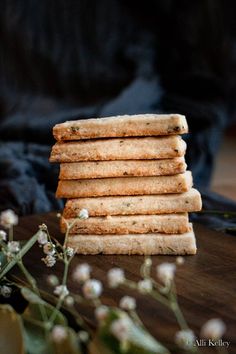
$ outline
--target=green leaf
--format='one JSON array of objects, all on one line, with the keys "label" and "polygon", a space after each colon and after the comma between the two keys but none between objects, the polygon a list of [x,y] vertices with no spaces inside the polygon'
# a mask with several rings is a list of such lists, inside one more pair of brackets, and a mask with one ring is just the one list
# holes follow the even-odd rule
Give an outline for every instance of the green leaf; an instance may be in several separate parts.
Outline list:
[{"label": "green leaf", "polygon": [[37,304],[44,304],[44,305],[47,303],[36,294],[31,290],[30,289],[26,287],[22,287],[21,289],[21,293],[24,298],[30,303]]},{"label": "green leaf", "polygon": [[101,340],[102,344],[109,348],[112,353],[120,354],[124,353],[129,354],[169,354],[168,348],[166,348],[153,337],[151,336],[145,328],[137,324],[130,318],[132,324],[129,331],[129,337],[127,342],[125,346],[122,346],[120,342],[114,337],[110,331],[110,327],[113,321],[127,315],[127,313],[117,309],[112,309],[109,314],[104,324],[100,327],[99,332],[99,339]]},{"label": "green leaf", "polygon": [[24,348],[22,323],[20,317],[14,310],[11,306],[7,305],[0,305],[0,354],[24,354],[25,352]]},{"label": "green leaf", "polygon": [[36,323],[25,321],[24,322],[24,338],[25,344],[27,351],[28,354],[53,354],[53,350],[51,344],[48,339],[48,332],[43,328],[36,322]]},{"label": "green leaf", "polygon": [[53,341],[52,343],[51,341],[53,348],[53,353],[56,354],[81,354],[81,352],[78,339],[74,330],[73,329],[68,327],[69,328],[66,328],[67,333],[67,337],[58,342]]},{"label": "green leaf", "polygon": [[[31,237],[21,249],[19,253],[17,255],[19,259],[23,257],[32,247],[37,241],[38,237],[39,230],[36,234]],[[1,271],[0,276],[0,280],[14,267],[17,262],[17,260],[15,259],[13,259],[4,266]]]},{"label": "green leaf", "polygon": [[54,350],[50,338],[49,331],[42,320],[42,318],[39,306],[41,304],[44,308],[48,319],[50,317],[53,311],[56,311],[55,324],[59,324],[67,327],[67,321],[63,314],[54,307],[43,300],[35,294],[28,289],[23,291],[24,295],[30,299],[31,301],[22,316],[24,322],[25,336],[24,334],[27,351],[30,354],[54,354]]}]

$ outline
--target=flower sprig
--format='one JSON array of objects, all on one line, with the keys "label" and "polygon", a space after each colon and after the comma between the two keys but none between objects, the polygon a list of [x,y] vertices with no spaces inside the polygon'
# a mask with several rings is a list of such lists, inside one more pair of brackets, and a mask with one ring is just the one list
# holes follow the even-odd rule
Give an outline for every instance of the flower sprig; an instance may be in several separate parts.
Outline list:
[{"label": "flower sprig", "polygon": [[[46,225],[42,223],[34,236],[23,245],[18,241],[14,239],[13,228],[18,222],[18,217],[13,211],[8,210],[0,214],[0,223],[6,230],[0,230],[0,242],[1,250],[5,260],[1,265],[0,276],[0,296],[10,300],[12,293],[12,288],[6,278],[13,266],[17,265],[26,279],[27,285],[18,285],[24,298],[29,302],[29,307],[36,306],[39,313],[38,318],[33,318],[23,313],[22,318],[23,325],[30,324],[37,327],[40,332],[43,328],[43,340],[46,346],[50,346],[51,353],[55,353],[52,348],[65,347],[65,354],[81,354],[81,348],[80,343],[89,348],[95,336],[99,341],[95,346],[100,348],[100,353],[105,353],[107,349],[112,353],[122,353],[169,354],[168,349],[154,338],[146,329],[136,310],[137,306],[135,297],[124,294],[114,308],[103,303],[102,296],[104,286],[101,281],[92,277],[92,267],[86,263],[76,264],[71,273],[71,278],[81,291],[74,293],[68,287],[69,268],[77,250],[68,246],[68,236],[75,223],[80,219],[89,219],[89,212],[83,208],[76,219],[70,223],[64,219],[67,229],[63,243],[51,236]],[[187,323],[178,303],[175,281],[175,276],[179,266],[184,266],[184,257],[177,257],[174,263],[164,262],[158,265],[155,270],[155,277],[152,267],[152,261],[151,257],[146,257],[140,269],[140,279],[136,282],[127,278],[123,269],[117,267],[109,270],[107,274],[107,285],[112,289],[118,288],[131,289],[144,296],[152,298],[173,312],[179,327],[174,338],[174,342],[180,349],[190,353],[201,352],[196,345],[196,335]],[[47,282],[51,289],[51,294],[54,300],[53,305],[47,302],[34,277],[24,264],[23,257],[36,242],[43,253],[42,262],[46,267],[53,268],[59,261],[64,265],[61,279],[53,273],[47,276]],[[202,326],[200,337],[215,340],[220,340],[226,331],[226,327],[222,319],[211,319]],[[98,325],[96,333],[85,322],[77,309],[82,304],[93,306]],[[77,332],[69,326],[63,313],[65,309],[74,319],[79,328]],[[226,348],[216,347],[218,352],[227,353]],[[28,348],[29,354],[35,354],[32,350]]]}]

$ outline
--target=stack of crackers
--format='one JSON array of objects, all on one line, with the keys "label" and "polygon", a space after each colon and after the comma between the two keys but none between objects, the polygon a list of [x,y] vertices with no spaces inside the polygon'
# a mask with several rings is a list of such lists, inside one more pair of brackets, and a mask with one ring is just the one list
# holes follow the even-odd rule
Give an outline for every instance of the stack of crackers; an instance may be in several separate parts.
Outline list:
[{"label": "stack of crackers", "polygon": [[[66,223],[74,223],[69,235],[68,244],[82,254],[142,254],[146,255],[159,254],[174,254],[179,255],[196,253],[196,245],[194,233],[188,218],[188,213],[201,210],[201,197],[198,191],[192,188],[192,173],[186,170],[185,156],[186,144],[180,135],[189,132],[185,117],[177,114],[166,115],[144,114],[142,115],[124,116],[72,121],[56,125],[53,129],[53,134],[57,141],[52,149],[50,162],[60,162],[60,171],[58,187],[56,193],[58,198],[67,198],[60,229],[65,233]],[[90,217],[86,220],[75,219],[82,209],[87,209]]]}]

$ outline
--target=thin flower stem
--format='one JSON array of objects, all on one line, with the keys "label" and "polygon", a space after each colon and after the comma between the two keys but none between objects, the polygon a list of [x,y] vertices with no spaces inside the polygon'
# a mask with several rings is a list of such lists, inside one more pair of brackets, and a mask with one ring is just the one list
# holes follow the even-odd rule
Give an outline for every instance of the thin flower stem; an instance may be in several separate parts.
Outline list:
[{"label": "thin flower stem", "polygon": [[[58,312],[62,306],[64,299],[64,297],[59,297],[59,299],[54,309],[50,318],[49,319],[49,320],[52,324],[55,320]],[[65,252],[64,254],[64,271],[63,275],[62,284],[60,285],[64,286],[66,285],[67,281],[69,265],[70,262],[67,259]]]},{"label": "thin flower stem", "polygon": [[170,306],[175,315],[177,321],[181,329],[189,329],[188,325],[186,321],[178,303],[176,292],[175,284],[173,283],[172,284],[170,293],[169,291],[169,296]]},{"label": "thin flower stem", "polygon": [[171,302],[171,306],[170,306],[175,315],[176,319],[178,323],[182,330],[183,329],[188,329],[188,326],[186,321],[184,317],[177,301],[175,302]]},{"label": "thin flower stem", "polygon": [[[154,290],[148,293],[156,300],[165,305],[168,307],[170,307],[169,301],[163,296],[156,291]],[[126,278],[122,284],[123,285],[124,285],[131,289],[137,289],[137,285],[136,282],[132,281]]]},{"label": "thin flower stem", "polygon": [[[151,260],[149,256],[146,256],[144,261],[140,268],[140,273],[143,278],[150,278],[152,264]],[[148,265],[147,266],[147,261],[150,260]]]},{"label": "thin flower stem", "polygon": [[137,312],[135,311],[137,310],[133,310],[129,311],[130,316],[134,321],[135,322],[139,325],[139,326],[144,327],[144,325]]},{"label": "thin flower stem", "polygon": [[163,286],[155,280],[154,279],[150,277],[151,278],[148,278],[152,283],[154,287],[158,290],[161,290],[159,289],[163,288]]},{"label": "thin flower stem", "polygon": [[13,229],[13,225],[11,225],[9,229],[9,231],[8,238],[9,236],[9,241],[13,241],[13,237],[14,239],[13,234],[14,236]]},{"label": "thin flower stem", "polygon": [[[40,293],[35,280],[28,271],[24,265],[22,261],[22,259],[21,259],[17,261],[17,264],[28,281],[33,291],[40,297]],[[47,322],[47,320],[48,320],[46,311],[43,305],[42,304],[38,304],[39,306],[39,308],[43,322]]]},{"label": "thin flower stem", "polygon": [[67,220],[66,222],[66,226],[67,226],[66,230],[65,237],[63,245],[63,247],[66,247],[70,231],[78,220],[78,218],[76,218],[72,223],[68,224]]},{"label": "thin flower stem", "polygon": [[150,296],[154,298],[154,299],[158,301],[169,308],[170,308],[170,304],[168,300],[169,299],[167,299],[163,296],[158,293],[157,291],[153,290],[150,293],[149,291]]}]

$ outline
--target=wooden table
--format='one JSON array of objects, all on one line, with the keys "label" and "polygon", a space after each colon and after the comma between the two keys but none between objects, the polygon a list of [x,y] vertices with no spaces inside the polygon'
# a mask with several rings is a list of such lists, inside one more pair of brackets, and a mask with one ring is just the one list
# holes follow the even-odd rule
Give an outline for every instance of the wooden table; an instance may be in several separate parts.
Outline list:
[{"label": "wooden table", "polygon": [[[227,326],[227,332],[224,339],[231,342],[229,349],[229,353],[236,353],[236,237],[210,230],[201,225],[195,224],[194,228],[197,236],[198,252],[196,256],[185,256],[185,265],[179,266],[176,277],[177,289],[180,305],[191,328],[198,334],[202,324],[210,318],[222,318]],[[134,280],[139,279],[139,268],[143,261],[143,256],[83,256],[77,255],[72,262],[72,269],[77,263],[88,262],[93,268],[93,277],[100,279],[104,283],[105,289],[103,297],[104,303],[114,305],[124,293],[121,289],[109,290],[106,285],[106,272],[113,267],[120,267],[124,269],[127,277]],[[171,342],[175,332],[178,328],[172,314],[165,308],[153,300],[130,291],[125,291],[135,296],[138,304],[138,311],[146,326],[156,338],[165,343]],[[15,238],[22,239],[28,238],[36,232],[39,224],[46,223],[51,234],[55,237],[62,238],[55,213],[22,217],[15,231]],[[50,291],[45,283],[46,275],[51,273],[52,269],[45,267],[41,261],[42,252],[36,245],[29,255],[25,260],[31,271],[38,281],[41,288]],[[174,256],[152,256],[154,270],[156,265],[164,261],[175,261]],[[80,310],[87,320],[95,324],[92,310],[81,306]],[[78,291],[78,287],[69,279],[69,288]],[[212,348],[205,348],[202,353],[213,353]],[[58,267],[54,271],[59,272]]]}]

